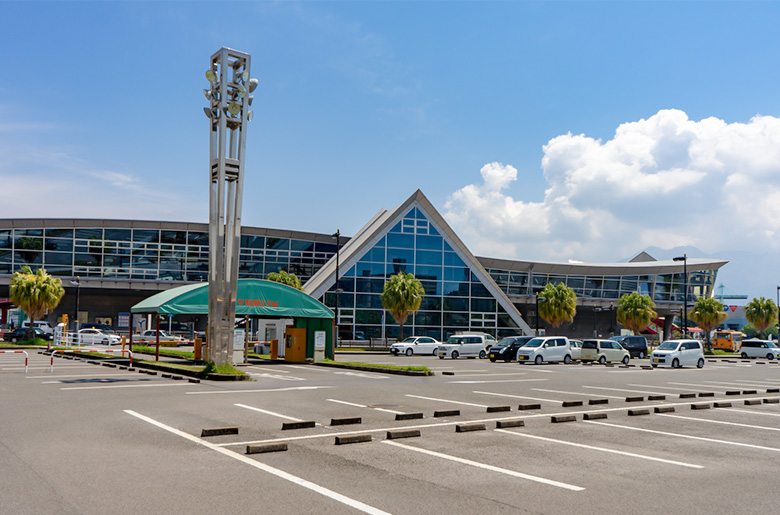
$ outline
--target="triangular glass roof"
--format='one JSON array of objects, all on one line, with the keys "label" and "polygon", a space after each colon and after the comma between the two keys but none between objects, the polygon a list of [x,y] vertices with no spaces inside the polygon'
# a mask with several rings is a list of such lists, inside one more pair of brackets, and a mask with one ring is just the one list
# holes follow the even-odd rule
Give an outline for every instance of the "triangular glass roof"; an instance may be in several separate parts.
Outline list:
[{"label": "triangular glass roof", "polygon": [[[467,268],[470,272],[469,276],[451,280],[469,281],[477,280],[484,289],[484,294],[496,301],[522,332],[531,335],[532,331],[512,302],[498,286],[482,265],[459,238],[420,190],[418,190],[398,207],[390,211],[382,210],[358,232],[339,252],[339,276],[355,275],[355,268],[367,254],[387,245],[388,249],[394,246],[391,240],[404,238],[406,234],[417,239],[415,258],[399,253],[396,258],[391,258],[389,250],[386,255],[387,265],[399,269],[381,271],[382,278],[386,272],[396,273],[402,269],[411,272],[410,267],[404,266],[413,262],[419,271],[420,240],[421,233],[432,242],[441,237],[441,247],[434,249],[453,262],[444,264],[455,267]],[[335,256],[304,284],[304,290],[314,298],[322,298],[325,293],[334,287],[336,280],[336,258]],[[394,247],[403,248],[401,243]]]}]

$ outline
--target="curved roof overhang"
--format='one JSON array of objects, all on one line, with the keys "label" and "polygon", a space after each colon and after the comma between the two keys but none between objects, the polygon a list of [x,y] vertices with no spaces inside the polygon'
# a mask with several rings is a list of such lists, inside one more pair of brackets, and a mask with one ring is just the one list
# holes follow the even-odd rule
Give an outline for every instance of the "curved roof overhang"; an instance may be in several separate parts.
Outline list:
[{"label": "curved roof overhang", "polygon": [[[242,316],[252,316],[266,318],[292,318],[333,319],[334,315],[331,310],[305,293],[283,284],[260,279],[238,279],[237,291],[236,314]],[[196,283],[173,288],[156,294],[130,308],[132,313],[150,313],[180,315],[208,315],[208,283]]]}]

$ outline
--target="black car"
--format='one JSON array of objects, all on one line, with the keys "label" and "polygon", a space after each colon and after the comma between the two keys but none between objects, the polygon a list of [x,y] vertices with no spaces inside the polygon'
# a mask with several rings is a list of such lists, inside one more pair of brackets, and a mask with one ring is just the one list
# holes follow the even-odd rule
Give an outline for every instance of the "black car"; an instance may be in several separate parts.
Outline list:
[{"label": "black car", "polygon": [[492,363],[498,360],[504,360],[505,362],[514,361],[516,358],[517,350],[531,340],[532,336],[512,336],[504,338],[496,344],[490,347],[488,353],[488,357]]},{"label": "black car", "polygon": [[[11,332],[7,332],[3,335],[5,340],[12,343],[16,343],[20,341],[25,340],[28,328],[20,327]],[[40,329],[35,327],[34,332],[36,338],[45,339],[51,339],[50,335],[47,334]]]},{"label": "black car", "polygon": [[621,336],[614,336],[608,339],[616,341],[630,353],[631,357],[637,357],[641,359],[648,355],[647,344],[646,338],[643,336],[628,336],[625,335]]}]

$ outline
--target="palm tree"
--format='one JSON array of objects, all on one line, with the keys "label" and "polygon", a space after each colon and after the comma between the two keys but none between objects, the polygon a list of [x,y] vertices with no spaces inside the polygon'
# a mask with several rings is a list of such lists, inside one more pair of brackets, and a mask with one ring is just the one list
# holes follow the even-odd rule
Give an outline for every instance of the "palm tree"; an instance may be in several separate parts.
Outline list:
[{"label": "palm tree", "polygon": [[753,299],[745,306],[745,318],[755,326],[756,330],[762,333],[769,327],[777,322],[778,318],[778,309],[776,304],[770,299],[762,297]]},{"label": "palm tree", "polygon": [[708,298],[700,297],[697,300],[695,305],[689,314],[692,319],[705,331],[706,345],[706,350],[711,351],[710,332],[729,316],[724,312],[722,303],[713,297]]},{"label": "palm tree", "polygon": [[49,275],[42,267],[34,273],[29,266],[22,266],[20,270],[12,275],[10,283],[10,299],[26,313],[30,321],[26,338],[31,340],[34,336],[34,322],[36,318],[40,318],[47,310],[54,309],[59,303],[65,292],[60,279]]},{"label": "palm tree", "polygon": [[410,273],[399,272],[398,274],[392,275],[388,281],[384,284],[383,292],[380,297],[384,309],[390,312],[396,322],[400,325],[399,336],[399,340],[403,338],[403,326],[408,316],[416,312],[419,308],[425,292],[420,281]]},{"label": "palm tree", "polygon": [[562,283],[555,285],[548,283],[539,295],[545,300],[539,304],[539,316],[548,323],[556,328],[564,323],[571,323],[576,315],[576,309],[577,299],[573,289]]},{"label": "palm tree", "polygon": [[302,285],[300,280],[295,274],[291,274],[283,270],[277,272],[272,272],[267,275],[267,280],[287,285],[292,287],[298,290],[303,290]]},{"label": "palm tree", "polygon": [[625,294],[618,299],[617,315],[617,319],[623,326],[637,334],[647,327],[653,319],[657,317],[657,313],[654,309],[655,305],[651,298],[647,295],[643,295],[637,292],[633,292],[629,294]]}]

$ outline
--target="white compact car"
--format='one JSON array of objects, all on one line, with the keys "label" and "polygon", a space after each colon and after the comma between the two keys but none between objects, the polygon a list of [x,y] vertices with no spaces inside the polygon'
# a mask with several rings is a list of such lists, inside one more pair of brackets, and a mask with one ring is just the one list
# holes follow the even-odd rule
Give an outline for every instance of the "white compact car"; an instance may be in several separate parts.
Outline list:
[{"label": "white compact car", "polygon": [[742,359],[753,358],[779,359],[780,349],[772,341],[756,339],[742,340],[741,351],[740,350]]},{"label": "white compact car", "polygon": [[694,340],[683,339],[679,340],[669,340],[665,341],[655,350],[650,354],[650,362],[653,367],[662,366],[670,366],[673,368],[678,368],[684,366],[695,366],[699,368],[703,368],[705,361],[701,342]]},{"label": "white compact car", "polygon": [[77,340],[80,345],[92,345],[96,344],[109,345],[118,345],[121,340],[119,336],[115,334],[108,334],[94,328],[80,329],[77,334]]},{"label": "white compact car", "polygon": [[404,354],[407,356],[411,356],[414,354],[418,354],[435,355],[440,344],[442,343],[431,337],[423,336],[414,336],[404,339],[403,341],[392,344],[389,351],[394,355]]},{"label": "white compact car", "polygon": [[485,334],[463,334],[450,336],[446,343],[440,345],[437,351],[438,357],[442,359],[449,357],[456,359],[461,356],[466,357],[478,357],[483,360],[487,355],[487,348],[496,343],[495,339]]},{"label": "white compact car", "polygon": [[532,362],[538,365],[544,362],[563,362],[567,364],[571,363],[572,359],[571,350],[568,338],[564,337],[537,337],[532,339],[519,349],[517,355],[518,362],[523,363],[527,363]]}]

